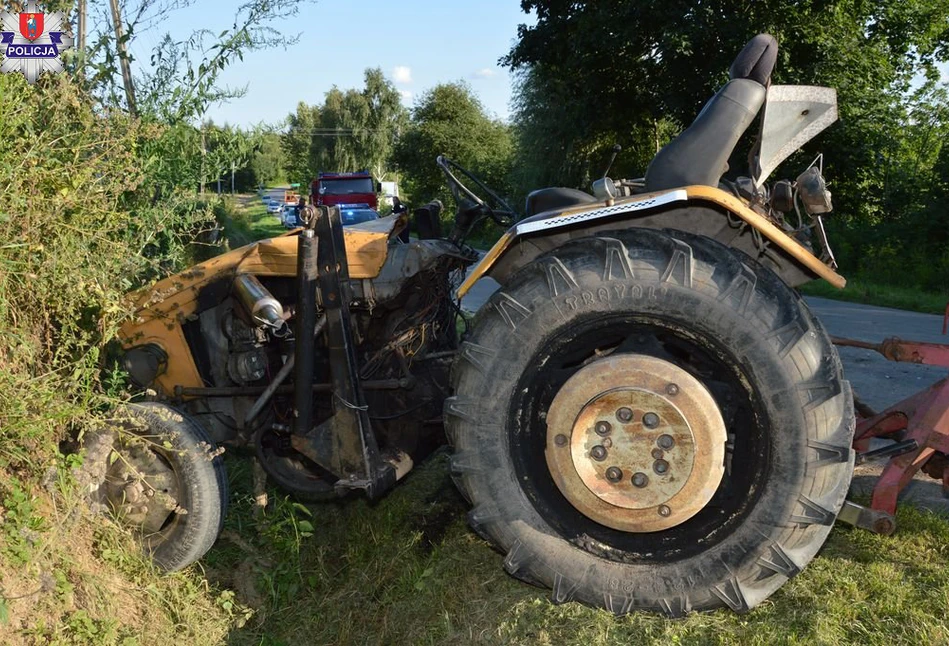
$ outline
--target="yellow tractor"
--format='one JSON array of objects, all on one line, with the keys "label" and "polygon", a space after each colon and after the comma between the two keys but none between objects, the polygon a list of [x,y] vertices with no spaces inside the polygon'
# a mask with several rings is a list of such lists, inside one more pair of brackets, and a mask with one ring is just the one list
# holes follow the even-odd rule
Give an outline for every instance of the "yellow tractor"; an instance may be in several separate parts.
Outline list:
[{"label": "yellow tractor", "polygon": [[[553,602],[580,601],[620,614],[644,608],[672,616],[724,606],[740,612],[754,607],[807,565],[821,547],[845,501],[853,468],[854,402],[832,342],[794,288],[818,277],[842,288],[820,219],[831,203],[817,163],[795,180],[764,184],[775,166],[837,118],[833,89],[770,84],[778,44],[762,34],[749,42],[730,68],[730,79],[682,134],[659,152],[641,179],[595,181],[592,193],[558,187],[532,192],[522,217],[473,175],[443,156],[437,160],[458,203],[454,230],[442,236],[437,202],[413,211],[417,240],[399,241],[405,214],[343,229],[336,208],[308,209],[305,228],[224,254],[137,294],[137,313],[122,330],[125,370],[151,397],[129,407],[131,427],[105,480],[105,494],[116,513],[141,531],[155,560],[171,570],[199,559],[217,537],[228,495],[216,445],[249,446],[273,482],[306,501],[358,492],[381,497],[447,434],[453,479],[473,507],[468,518],[473,529],[503,553],[503,568],[513,576],[551,589]],[[737,141],[760,114],[760,129],[750,157],[750,177],[722,180]],[[509,228],[483,257],[463,243],[466,233],[486,217]],[[468,326],[458,300],[486,276],[500,284]]]}]

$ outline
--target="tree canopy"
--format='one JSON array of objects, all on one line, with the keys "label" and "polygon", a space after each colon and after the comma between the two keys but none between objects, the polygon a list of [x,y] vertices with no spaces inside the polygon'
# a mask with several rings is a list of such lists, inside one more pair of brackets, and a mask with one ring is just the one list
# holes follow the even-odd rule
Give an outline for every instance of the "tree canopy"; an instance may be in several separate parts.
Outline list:
[{"label": "tree canopy", "polygon": [[[767,31],[778,39],[780,47],[773,83],[828,86],[837,88],[840,120],[787,163],[805,165],[820,150],[825,151],[825,173],[832,184],[836,214],[829,225],[838,231],[845,263],[862,270],[891,272],[916,246],[927,248],[923,256],[949,255],[933,247],[935,238],[918,238],[917,231],[949,228],[949,217],[933,205],[937,188],[946,181],[938,160],[946,157],[942,143],[948,133],[945,89],[938,86],[938,64],[949,59],[949,4],[943,0],[807,0],[759,0],[751,3],[737,0],[644,0],[631,3],[619,0],[522,0],[522,9],[536,12],[536,24],[520,26],[518,38],[502,62],[518,74],[518,86],[514,101],[514,120],[519,142],[518,172],[522,183],[586,186],[601,170],[613,142],[624,144],[613,175],[639,177],[658,148],[691,122],[708,98],[726,81],[729,65],[751,35]],[[732,174],[746,174],[747,145],[733,156]],[[887,267],[869,264],[883,257],[893,258]]]},{"label": "tree canopy", "polygon": [[293,181],[307,182],[320,171],[349,172],[368,168],[380,180],[386,175],[387,167],[396,139],[407,124],[407,112],[402,105],[399,93],[379,68],[365,70],[363,89],[342,90],[334,86],[325,96],[324,103],[317,107],[301,102],[294,113],[288,117],[288,126],[283,142],[288,172]]},{"label": "tree canopy", "polygon": [[510,189],[513,138],[509,127],[489,117],[469,86],[459,82],[438,85],[422,95],[412,110],[410,127],[400,139],[394,151],[394,160],[403,175],[406,190],[415,200],[427,200],[436,197],[447,200],[449,195],[444,177],[435,164],[436,157],[442,153],[457,162],[503,193]]}]

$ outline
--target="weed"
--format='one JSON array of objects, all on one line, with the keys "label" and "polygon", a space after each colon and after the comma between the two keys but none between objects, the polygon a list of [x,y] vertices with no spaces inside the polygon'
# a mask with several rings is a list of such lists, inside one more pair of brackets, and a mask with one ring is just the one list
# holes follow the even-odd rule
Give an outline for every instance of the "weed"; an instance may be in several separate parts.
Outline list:
[{"label": "weed", "polygon": [[35,498],[22,488],[18,481],[13,480],[7,484],[0,511],[0,525],[3,535],[3,544],[0,548],[9,561],[15,565],[24,566],[30,562],[36,545],[48,527],[46,519],[38,513],[35,507]]}]

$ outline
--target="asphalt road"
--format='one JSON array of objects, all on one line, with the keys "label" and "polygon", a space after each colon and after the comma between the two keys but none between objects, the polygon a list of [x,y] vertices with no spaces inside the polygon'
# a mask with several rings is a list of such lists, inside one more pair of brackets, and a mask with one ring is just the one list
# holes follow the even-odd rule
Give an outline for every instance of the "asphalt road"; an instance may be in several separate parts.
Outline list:
[{"label": "asphalt road", "polygon": [[[949,337],[941,334],[942,316],[858,304],[808,296],[805,301],[831,335],[869,342],[879,343],[890,336],[908,340],[949,343]],[[845,375],[862,401],[875,410],[882,410],[927,387],[947,375],[947,368],[890,362],[873,350],[843,347],[839,352],[844,365]],[[949,514],[949,500],[943,497],[940,483],[921,474],[904,491],[903,500],[910,500],[921,507]],[[483,305],[498,286],[491,278],[478,281],[462,302],[464,308],[474,312]],[[855,472],[852,492],[869,494],[883,463],[860,466]]]}]

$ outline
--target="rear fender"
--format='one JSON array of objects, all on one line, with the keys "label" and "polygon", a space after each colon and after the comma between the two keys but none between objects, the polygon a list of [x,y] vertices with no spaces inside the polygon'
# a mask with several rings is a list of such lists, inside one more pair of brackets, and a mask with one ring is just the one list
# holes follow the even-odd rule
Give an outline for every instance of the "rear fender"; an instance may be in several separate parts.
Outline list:
[{"label": "rear fender", "polygon": [[838,289],[845,286],[847,280],[825,264],[810,251],[766,218],[754,211],[741,199],[720,189],[706,186],[690,186],[673,190],[641,195],[615,202],[595,204],[561,211],[548,211],[523,220],[512,226],[486,254],[458,289],[458,296],[463,297],[480,278],[489,276],[502,283],[515,271],[543,253],[558,247],[572,239],[597,233],[637,227],[680,230],[708,237],[745,253],[774,271],[792,288],[820,277]]}]

